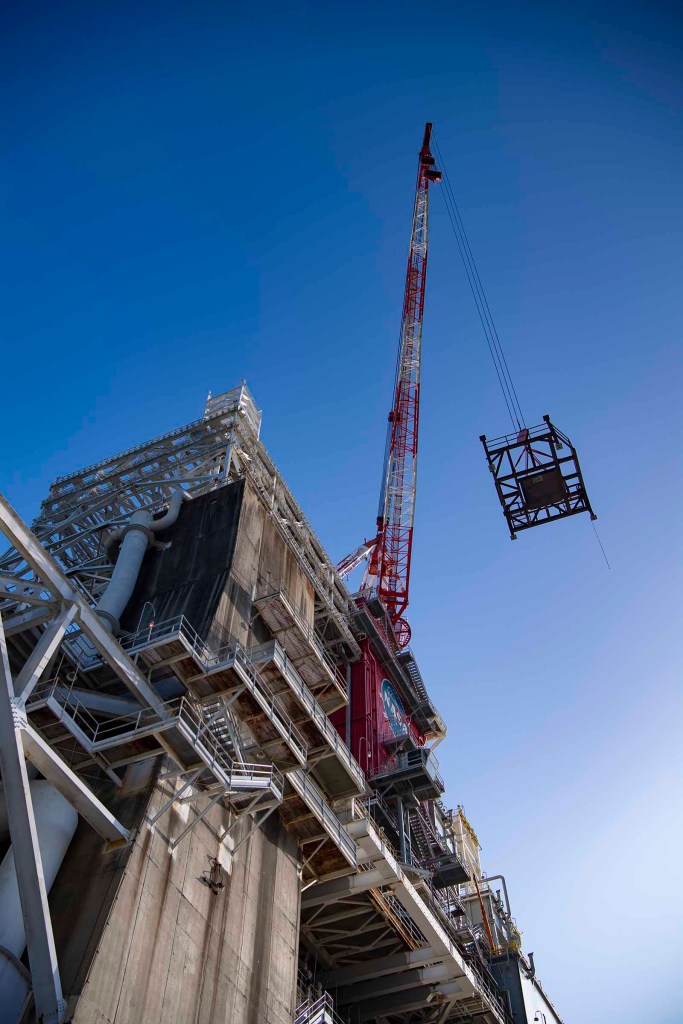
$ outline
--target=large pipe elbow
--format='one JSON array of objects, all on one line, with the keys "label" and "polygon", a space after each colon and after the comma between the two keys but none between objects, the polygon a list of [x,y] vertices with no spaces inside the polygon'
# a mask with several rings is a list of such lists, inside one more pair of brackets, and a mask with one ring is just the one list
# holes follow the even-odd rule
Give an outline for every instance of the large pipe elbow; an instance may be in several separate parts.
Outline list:
[{"label": "large pipe elbow", "polygon": [[499,880],[502,884],[508,916],[512,919],[510,902],[505,877],[501,874],[493,876],[486,876],[485,880],[490,885],[491,882]]},{"label": "large pipe elbow", "polygon": [[130,600],[137,582],[145,554],[156,533],[168,528],[176,522],[186,493],[180,488],[172,494],[166,514],[159,519],[154,520],[150,512],[144,509],[136,511],[131,517],[128,524],[111,536],[110,543],[121,537],[121,543],[117,561],[110,581],[95,610],[107,628],[114,634],[118,633],[120,617]]},{"label": "large pipe elbow", "polygon": [[174,492],[169,501],[169,506],[165,515],[159,519],[152,520],[148,527],[155,533],[165,530],[174,524],[178,517],[182,503],[188,496],[184,490],[181,488]]}]

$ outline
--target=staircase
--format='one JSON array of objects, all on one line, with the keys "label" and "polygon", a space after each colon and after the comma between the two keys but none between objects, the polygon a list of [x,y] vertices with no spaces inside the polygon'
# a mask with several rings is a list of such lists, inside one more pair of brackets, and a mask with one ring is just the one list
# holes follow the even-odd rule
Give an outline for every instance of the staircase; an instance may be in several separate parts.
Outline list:
[{"label": "staircase", "polygon": [[205,724],[219,740],[228,756],[234,761],[244,761],[239,734],[238,726],[225,698],[217,697],[204,702],[201,706],[202,715]]},{"label": "staircase", "polygon": [[310,996],[296,1008],[294,1016],[294,1024],[344,1024],[336,1013],[329,993],[325,992],[318,997]]},{"label": "staircase", "polygon": [[443,889],[469,880],[469,872],[456,853],[449,848],[447,841],[439,836],[428,818],[417,808],[410,811],[410,837],[413,854],[419,866],[430,869],[433,873],[433,883],[436,888]]},{"label": "staircase", "polygon": [[410,837],[412,849],[418,864],[423,865],[429,865],[435,858],[439,858],[448,852],[436,834],[431,825],[419,809],[412,809],[409,814],[410,826]]}]

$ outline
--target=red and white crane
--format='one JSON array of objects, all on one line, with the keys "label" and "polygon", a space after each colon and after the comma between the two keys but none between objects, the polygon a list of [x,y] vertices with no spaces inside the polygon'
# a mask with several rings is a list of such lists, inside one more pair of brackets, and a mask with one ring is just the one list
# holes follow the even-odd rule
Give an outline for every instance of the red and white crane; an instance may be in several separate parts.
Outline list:
[{"label": "red and white crane", "polygon": [[408,604],[417,474],[421,346],[428,248],[428,193],[430,184],[442,180],[430,150],[432,124],[427,122],[419,159],[398,354],[392,406],[389,416],[375,537],[362,545],[338,564],[340,575],[347,575],[365,559],[369,558],[362,589],[377,594],[388,611],[400,647],[406,646],[410,639],[410,628],[404,616]]}]

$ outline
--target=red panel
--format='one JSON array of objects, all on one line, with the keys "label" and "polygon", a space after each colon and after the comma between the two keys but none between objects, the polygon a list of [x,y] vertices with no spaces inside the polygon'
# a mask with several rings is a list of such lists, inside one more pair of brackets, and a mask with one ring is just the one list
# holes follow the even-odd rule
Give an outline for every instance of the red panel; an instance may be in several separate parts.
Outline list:
[{"label": "red panel", "polygon": [[[346,735],[346,709],[339,709],[330,718],[340,734],[346,741],[356,759],[367,775],[371,776],[379,771],[393,752],[393,746],[386,745],[393,740],[402,726],[408,731],[416,744],[422,745],[424,740],[408,717],[402,711],[398,698],[395,694],[395,685],[381,665],[368,640],[361,642],[362,658],[351,666],[351,743]],[[387,713],[387,694],[391,696],[390,705],[394,709],[393,724]],[[389,684],[384,688],[384,698],[382,691],[383,683]]]}]

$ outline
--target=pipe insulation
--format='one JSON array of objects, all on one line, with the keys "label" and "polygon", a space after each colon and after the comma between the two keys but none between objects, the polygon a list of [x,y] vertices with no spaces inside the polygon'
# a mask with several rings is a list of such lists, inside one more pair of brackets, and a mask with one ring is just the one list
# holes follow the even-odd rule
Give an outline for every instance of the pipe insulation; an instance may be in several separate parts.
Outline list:
[{"label": "pipe insulation", "polygon": [[143,509],[136,511],[125,526],[115,532],[108,540],[107,547],[109,551],[116,540],[121,540],[120,550],[110,581],[95,610],[102,619],[105,626],[114,634],[118,633],[120,617],[129,602],[136,584],[145,554],[155,534],[172,526],[177,520],[181,505],[187,493],[180,489],[172,494],[166,514],[158,519],[154,519],[150,511]]},{"label": "pipe insulation", "polygon": [[[79,815],[69,802],[47,781],[41,780],[29,783],[38,836],[38,840],[46,889],[49,893],[76,830]],[[11,846],[0,866],[0,945],[17,959],[21,957],[26,947],[26,936],[15,866],[15,851]],[[26,979],[7,955],[0,952],[0,1024],[17,1024],[28,990]]]}]

